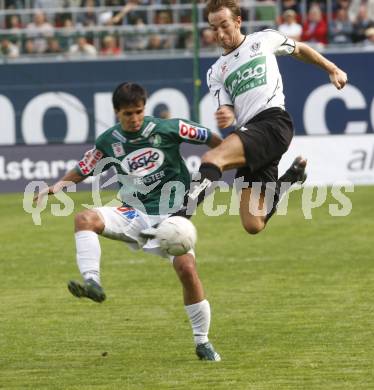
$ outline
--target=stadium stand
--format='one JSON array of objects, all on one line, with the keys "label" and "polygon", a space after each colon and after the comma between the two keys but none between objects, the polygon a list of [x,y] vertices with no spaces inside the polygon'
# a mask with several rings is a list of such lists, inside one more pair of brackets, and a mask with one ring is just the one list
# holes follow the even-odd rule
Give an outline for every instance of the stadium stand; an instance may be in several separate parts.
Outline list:
[{"label": "stadium stand", "polygon": [[[148,51],[189,52],[193,50],[192,2],[183,0],[0,0],[0,55],[4,60],[19,58],[25,59],[46,56],[65,58],[129,55]],[[275,28],[297,39],[309,42],[320,48],[330,45],[339,47],[356,44],[366,47],[373,47],[372,29],[374,25],[374,0],[328,0],[320,2],[301,0],[272,0],[252,1],[242,0],[243,28],[248,33],[267,28]],[[204,51],[215,50],[215,45],[208,28],[208,24],[204,14],[204,1],[198,1],[198,25],[200,36],[200,48]]]}]

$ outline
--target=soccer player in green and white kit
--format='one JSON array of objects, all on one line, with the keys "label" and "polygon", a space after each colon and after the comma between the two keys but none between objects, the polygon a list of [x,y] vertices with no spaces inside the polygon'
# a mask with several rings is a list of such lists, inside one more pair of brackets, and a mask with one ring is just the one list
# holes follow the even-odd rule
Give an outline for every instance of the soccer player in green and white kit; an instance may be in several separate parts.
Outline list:
[{"label": "soccer player in green and white kit", "polygon": [[[305,172],[306,160],[301,157],[296,158],[292,165],[283,176],[278,179],[278,165],[281,158],[288,148],[293,136],[293,123],[285,108],[282,79],[277,63],[276,56],[289,55],[300,60],[317,66],[327,73],[332,84],[338,89],[343,88],[347,82],[347,74],[333,63],[304,43],[295,41],[274,30],[266,30],[247,35],[241,33],[241,10],[238,0],[207,0],[205,9],[209,24],[223,53],[207,72],[207,83],[216,106],[216,120],[219,128],[225,128],[233,125],[236,129],[216,148],[205,153],[199,170],[201,174],[201,183],[185,198],[185,207],[175,214],[189,217],[193,210],[188,206],[190,199],[201,203],[205,196],[205,190],[211,183],[220,179],[222,172],[229,169],[238,168],[236,178],[243,177],[248,186],[241,191],[240,214],[243,227],[248,233],[255,234],[264,229],[268,220],[276,210],[276,205],[283,191],[296,182],[306,180]],[[258,192],[259,209],[265,211],[260,215],[253,213],[250,205],[251,195],[254,190],[254,182],[262,185]],[[266,205],[265,186],[269,183],[274,184],[274,202]]]},{"label": "soccer player in green and white kit", "polygon": [[84,282],[70,281],[68,285],[69,291],[76,297],[85,297],[101,303],[106,297],[100,283],[100,261],[101,251],[98,235],[117,240],[122,240],[133,249],[140,249],[170,259],[182,284],[185,308],[191,322],[197,354],[200,359],[205,360],[219,361],[220,357],[207,338],[210,324],[210,306],[204,295],[203,287],[196,270],[194,251],[172,258],[162,251],[156,238],[147,240],[139,235],[142,230],[160,222],[169,215],[164,213],[174,201],[178,203],[178,194],[172,191],[166,192],[172,194],[165,204],[160,203],[163,188],[172,182],[180,185],[179,207],[183,200],[183,196],[190,184],[190,175],[179,151],[179,145],[183,142],[202,144],[214,147],[221,143],[221,138],[207,129],[187,120],[177,119],[160,119],[144,115],[146,92],[140,85],[132,83],[122,83],[113,92],[113,106],[119,122],[99,136],[93,149],[88,151],[74,169],[69,172],[54,185],[40,192],[35,198],[39,203],[44,195],[56,193],[66,186],[66,182],[79,183],[92,174],[99,166],[101,172],[114,166],[122,186],[121,193],[124,202],[122,207],[100,207],[78,213],[75,219],[76,258],[78,266]]}]

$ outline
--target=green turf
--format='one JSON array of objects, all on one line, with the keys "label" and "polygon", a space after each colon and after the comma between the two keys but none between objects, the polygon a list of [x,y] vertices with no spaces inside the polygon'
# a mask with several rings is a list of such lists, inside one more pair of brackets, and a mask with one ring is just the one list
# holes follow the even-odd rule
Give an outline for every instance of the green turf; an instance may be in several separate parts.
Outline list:
[{"label": "green turf", "polygon": [[[200,215],[194,219],[199,233],[198,253],[199,271],[212,307],[211,339],[224,360],[220,363],[199,362],[195,357],[189,324],[182,305],[180,287],[172,269],[166,262],[156,257],[131,252],[120,243],[102,239],[102,279],[108,298],[102,305],[72,297],[65,288],[67,280],[78,277],[74,255],[73,216],[56,218],[45,212],[42,216],[42,226],[33,226],[30,215],[23,213],[20,195],[0,196],[1,224],[0,278],[1,282],[0,327],[0,389],[202,389],[373,389],[374,336],[374,285],[373,240],[374,234],[373,203],[374,187],[360,187],[349,195],[353,203],[353,212],[347,217],[330,217],[327,206],[313,210],[313,220],[305,220],[299,208],[300,200],[299,193],[292,196],[288,216],[276,216],[264,232],[256,236],[249,236],[240,228],[239,216],[204,217]],[[88,193],[75,194],[76,203],[88,203]]]}]

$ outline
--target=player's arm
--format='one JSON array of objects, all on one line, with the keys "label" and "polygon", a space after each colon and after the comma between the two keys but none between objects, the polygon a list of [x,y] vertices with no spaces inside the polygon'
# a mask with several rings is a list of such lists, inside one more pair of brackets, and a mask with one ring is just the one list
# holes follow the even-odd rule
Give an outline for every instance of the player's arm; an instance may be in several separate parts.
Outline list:
[{"label": "player's arm", "polygon": [[174,140],[177,140],[178,143],[185,142],[195,144],[204,144],[212,148],[217,146],[223,141],[219,133],[214,132],[198,123],[189,120],[177,118],[170,120],[171,126],[171,133]]},{"label": "player's arm", "polygon": [[232,125],[235,121],[235,115],[234,111],[233,104],[230,97],[227,92],[222,81],[216,73],[216,69],[212,66],[207,73],[207,83],[210,93],[213,98],[214,103],[217,109],[215,115],[217,126],[221,129],[227,128]]},{"label": "player's arm", "polygon": [[338,89],[342,89],[346,85],[347,81],[347,75],[344,71],[337,67],[334,63],[330,61],[315,50],[306,44],[301,42],[295,42],[295,49],[292,55],[296,58],[304,62],[312,64],[324,70],[328,73],[331,83]]},{"label": "player's arm", "polygon": [[104,155],[99,149],[95,148],[86,152],[81,160],[77,163],[76,167],[69,171],[60,179],[52,185],[42,190],[35,195],[33,200],[39,204],[45,196],[52,195],[60,191],[64,188],[66,188],[72,183],[78,184],[86,179],[87,177],[92,175],[97,163]]},{"label": "player's arm", "polygon": [[71,169],[73,170],[68,171],[65,175],[54,184],[46,188],[39,192],[35,195],[33,200],[39,204],[45,196],[50,195],[52,195],[60,191],[64,188],[67,188],[72,182],[76,184],[79,183],[85,179],[85,177],[80,174],[76,169]]}]

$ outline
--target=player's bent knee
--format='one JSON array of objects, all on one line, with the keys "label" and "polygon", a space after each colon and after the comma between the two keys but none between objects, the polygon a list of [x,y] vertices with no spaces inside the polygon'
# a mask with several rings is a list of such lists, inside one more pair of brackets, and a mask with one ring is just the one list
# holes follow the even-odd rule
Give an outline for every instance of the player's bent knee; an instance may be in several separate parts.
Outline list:
[{"label": "player's bent knee", "polygon": [[243,226],[247,233],[253,235],[257,234],[263,230],[265,226],[265,223],[261,221],[255,221],[257,222],[250,221],[252,222],[243,223]]},{"label": "player's bent knee", "polygon": [[81,230],[92,230],[98,233],[102,230],[101,227],[102,222],[100,218],[96,212],[91,210],[87,210],[80,212],[75,215],[75,225],[76,231]]},{"label": "player's bent knee", "polygon": [[201,163],[207,163],[214,164],[220,167],[220,162],[221,164],[219,153],[215,153],[217,152],[213,149],[212,149],[203,154],[202,158],[201,159]]}]

